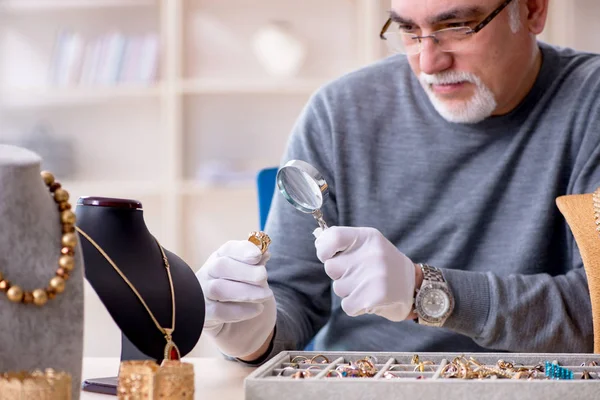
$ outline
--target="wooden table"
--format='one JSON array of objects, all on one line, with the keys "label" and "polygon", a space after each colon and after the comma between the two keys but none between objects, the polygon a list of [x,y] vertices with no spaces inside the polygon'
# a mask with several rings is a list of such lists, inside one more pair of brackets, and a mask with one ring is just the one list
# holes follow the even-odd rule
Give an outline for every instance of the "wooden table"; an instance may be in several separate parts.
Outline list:
[{"label": "wooden table", "polygon": [[[195,399],[243,400],[244,396],[243,382],[245,377],[255,369],[250,367],[220,358],[184,358],[183,361],[194,364],[195,378]],[[118,372],[119,364],[119,358],[84,358],[83,365],[82,379],[116,376]],[[80,400],[107,400],[114,399],[117,397],[82,391]]]}]

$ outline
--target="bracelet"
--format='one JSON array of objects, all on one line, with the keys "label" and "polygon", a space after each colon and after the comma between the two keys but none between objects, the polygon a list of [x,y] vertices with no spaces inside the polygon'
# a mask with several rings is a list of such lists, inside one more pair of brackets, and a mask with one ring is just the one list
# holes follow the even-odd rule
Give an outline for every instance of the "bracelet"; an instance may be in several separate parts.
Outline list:
[{"label": "bracelet", "polygon": [[195,391],[194,382],[194,371],[193,364],[174,360],[164,360],[160,366],[154,361],[139,360],[121,362],[119,372],[117,394],[119,399],[135,400],[160,398],[166,400],[193,400]]},{"label": "bracelet", "polygon": [[47,369],[43,371],[39,370],[31,372],[9,372],[0,375],[0,397],[4,400],[37,399],[58,400],[71,399],[72,393],[72,379],[70,374],[65,372],[58,372],[52,369]]}]

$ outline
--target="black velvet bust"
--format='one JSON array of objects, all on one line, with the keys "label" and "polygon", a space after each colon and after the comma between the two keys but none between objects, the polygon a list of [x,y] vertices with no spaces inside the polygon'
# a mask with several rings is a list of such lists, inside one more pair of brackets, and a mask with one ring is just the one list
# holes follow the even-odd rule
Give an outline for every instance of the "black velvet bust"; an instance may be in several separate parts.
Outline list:
[{"label": "black velvet bust", "polygon": [[[137,290],[163,328],[171,328],[172,311],[171,296],[168,278],[159,248],[144,222],[142,204],[135,200],[94,197],[80,197],[76,207],[77,225],[103,249]],[[94,289],[123,334],[122,360],[148,358],[161,362],[166,343],[165,339],[142,304],[129,286],[91,243],[80,235],[86,278]],[[165,249],[166,255],[170,265],[175,297],[176,320],[173,341],[179,349],[182,357],[191,351],[198,342],[204,322],[205,308],[203,293],[192,269],[179,257]]]}]

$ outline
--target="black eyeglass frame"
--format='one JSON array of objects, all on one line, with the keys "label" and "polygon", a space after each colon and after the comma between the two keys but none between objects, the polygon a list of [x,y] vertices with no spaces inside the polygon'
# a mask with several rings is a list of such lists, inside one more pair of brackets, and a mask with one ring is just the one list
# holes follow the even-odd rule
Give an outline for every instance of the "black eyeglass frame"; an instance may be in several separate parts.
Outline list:
[{"label": "black eyeglass frame", "polygon": [[[502,4],[489,14],[486,18],[469,31],[464,34],[468,35],[472,35],[478,32],[491,22],[504,8],[510,4],[512,0],[505,0]],[[379,36],[383,40],[387,40],[384,35],[388,31],[389,27],[393,22],[392,18],[388,18],[388,19],[382,28]],[[412,39],[419,40],[426,38],[431,37],[435,38],[433,31],[432,35],[422,36],[415,35]]]}]

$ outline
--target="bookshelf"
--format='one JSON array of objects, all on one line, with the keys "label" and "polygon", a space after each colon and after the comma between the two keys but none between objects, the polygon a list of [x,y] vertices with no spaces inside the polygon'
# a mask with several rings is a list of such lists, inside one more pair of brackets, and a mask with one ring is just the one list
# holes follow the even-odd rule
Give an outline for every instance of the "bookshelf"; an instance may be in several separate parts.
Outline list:
[{"label": "bookshelf", "polygon": [[[28,130],[39,120],[49,124],[56,134],[76,142],[75,173],[65,178],[72,186],[73,195],[108,195],[146,199],[160,212],[145,212],[148,222],[165,246],[183,257],[195,270],[215,248],[193,244],[197,242],[217,244],[234,237],[244,237],[259,224],[252,176],[258,169],[278,163],[293,122],[310,95],[328,80],[383,56],[376,32],[384,16],[384,2],[365,0],[333,0],[323,5],[319,0],[308,0],[300,5],[274,0],[222,2],[203,0],[0,0],[0,19],[8,22],[2,28],[2,55],[18,55],[12,62],[0,62],[0,116],[11,140]],[[160,56],[155,79],[136,84],[118,82],[83,84],[71,78],[59,83],[48,79],[49,70],[56,57],[57,35],[66,28],[77,37],[77,46],[83,48],[97,37],[116,32],[123,35],[157,34],[160,44]],[[251,50],[251,36],[263,23],[286,18],[306,44],[308,56],[300,73],[293,78],[274,79],[260,66]],[[215,213],[221,214],[219,235],[214,235],[212,224],[207,223]],[[229,208],[224,207],[229,196],[245,199]],[[210,239],[194,232],[210,232]],[[94,166],[87,165],[86,160],[95,160]],[[229,118],[232,113],[244,119]]]},{"label": "bookshelf", "polygon": [[[73,0],[0,0],[0,142],[22,145],[24,138],[35,140],[33,133],[40,124],[56,139],[72,148],[69,175],[59,177],[74,198],[84,195],[136,198],[143,203],[146,223],[165,247],[181,256],[195,270],[226,240],[245,237],[259,226],[254,174],[261,168],[277,165],[294,121],[311,94],[329,80],[385,55],[376,33],[385,17],[385,0],[307,0],[301,3],[275,0]],[[258,61],[251,48],[254,33],[273,20],[284,21],[303,42],[308,53],[299,73],[292,77],[272,77]],[[126,58],[128,38],[155,35],[159,42],[157,64],[152,79],[125,81],[112,63],[93,69],[99,78],[83,79],[96,45],[109,54],[120,45],[122,58]],[[86,321],[86,355],[119,355],[116,328],[91,289],[86,286],[86,310],[95,315]],[[67,75],[57,79],[54,65],[66,65]],[[197,354],[208,354],[212,350],[201,342]],[[108,343],[93,332],[106,332]]]},{"label": "bookshelf", "polygon": [[[306,0],[302,2],[265,0],[0,0],[0,142],[17,143],[40,123],[49,126],[55,137],[72,146],[73,173],[59,177],[73,196],[96,195],[139,199],[144,204],[146,223],[165,247],[183,257],[195,271],[226,240],[245,237],[259,225],[253,175],[261,168],[278,164],[293,122],[312,93],[329,80],[387,55],[377,35],[389,6],[388,0]],[[49,79],[58,33],[66,27],[80,36],[82,46],[104,35],[117,32],[128,38],[155,34],[159,44],[156,69],[152,79],[126,83],[113,80],[83,84],[70,78],[58,85]],[[307,58],[297,76],[282,79],[270,76],[252,51],[252,38],[256,31],[271,21],[288,21],[294,34],[305,42]],[[552,1],[549,25],[543,39],[553,43],[598,51],[598,44],[591,41],[597,29],[592,16],[599,15],[600,5],[594,0]],[[107,330],[101,324],[111,319],[98,314],[97,298],[90,292],[96,318],[89,321],[91,332]],[[91,342],[85,346],[90,355],[102,348],[102,354],[118,355],[118,344],[103,347]],[[198,355],[211,352],[202,342]]]},{"label": "bookshelf", "polygon": [[0,5],[0,11],[14,13],[18,13],[29,12],[33,13],[37,12],[60,11],[78,9],[124,8],[127,7],[147,7],[156,6],[158,0],[5,0]]}]

